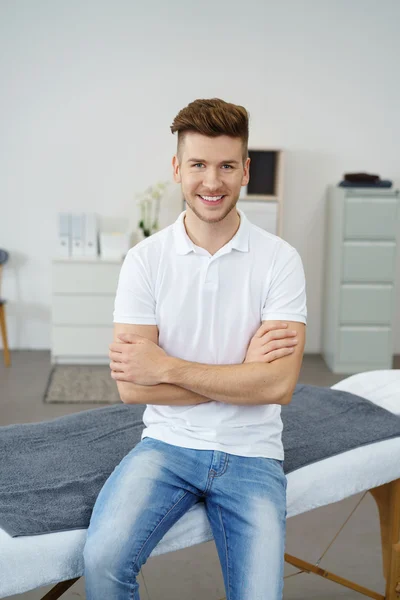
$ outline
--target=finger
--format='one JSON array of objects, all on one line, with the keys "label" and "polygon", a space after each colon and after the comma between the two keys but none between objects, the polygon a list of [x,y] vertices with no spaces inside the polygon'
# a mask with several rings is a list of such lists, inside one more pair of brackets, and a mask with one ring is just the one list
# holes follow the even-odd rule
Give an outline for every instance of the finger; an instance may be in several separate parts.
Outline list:
[{"label": "finger", "polygon": [[269,331],[265,333],[262,337],[263,337],[268,340],[279,339],[286,339],[295,337],[297,334],[297,332],[292,332],[292,330],[282,329],[276,329],[278,330]]},{"label": "finger", "polygon": [[265,355],[265,361],[263,362],[272,362],[277,359],[281,358],[285,356],[293,354],[294,349],[292,348],[283,348],[270,352]]},{"label": "finger", "polygon": [[122,363],[117,362],[113,361],[112,360],[109,364],[111,370],[119,372],[123,372]]},{"label": "finger", "polygon": [[125,347],[126,349],[126,345],[127,344],[114,342],[109,345],[109,350],[111,351],[123,353],[122,352]]},{"label": "finger", "polygon": [[121,363],[126,362],[124,359],[124,355],[121,353],[120,353],[113,351],[109,351],[109,355],[108,353],[109,358],[117,362]]},{"label": "finger", "polygon": [[262,348],[263,346],[264,350],[270,351],[286,347],[291,347],[297,344],[298,340],[297,339],[289,338],[285,338],[283,339],[275,339],[265,342],[267,343],[262,343]]},{"label": "finger", "polygon": [[256,335],[261,335],[266,332],[275,329],[282,329],[288,325],[285,325],[283,321],[268,321],[265,323],[261,323],[260,327],[257,330]]},{"label": "finger", "polygon": [[269,321],[267,322],[262,324],[258,330],[257,331],[254,337],[261,337],[266,333],[273,330],[287,328],[287,323],[280,321]]},{"label": "finger", "polygon": [[111,371],[111,375],[112,379],[119,381],[126,381],[125,374],[121,372],[115,371]]}]

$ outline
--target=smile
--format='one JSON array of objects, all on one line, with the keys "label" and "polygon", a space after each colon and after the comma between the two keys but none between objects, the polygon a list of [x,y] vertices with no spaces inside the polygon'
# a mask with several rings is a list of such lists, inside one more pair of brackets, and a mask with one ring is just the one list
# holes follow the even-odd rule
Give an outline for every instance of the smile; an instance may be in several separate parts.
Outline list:
[{"label": "smile", "polygon": [[208,205],[215,204],[213,205],[220,204],[225,196],[224,195],[216,196],[203,196],[199,195],[199,196],[203,203],[207,204]]}]

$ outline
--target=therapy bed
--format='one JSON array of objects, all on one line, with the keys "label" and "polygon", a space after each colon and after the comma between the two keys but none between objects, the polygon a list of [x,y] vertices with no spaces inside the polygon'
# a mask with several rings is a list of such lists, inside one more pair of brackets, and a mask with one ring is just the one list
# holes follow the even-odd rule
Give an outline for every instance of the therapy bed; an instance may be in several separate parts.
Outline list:
[{"label": "therapy bed", "polygon": [[[292,517],[364,491],[369,491],[375,499],[379,510],[382,539],[383,570],[386,583],[385,595],[372,591],[286,553],[285,561],[305,571],[315,573],[377,600],[398,600],[400,596],[400,436],[352,449],[308,465],[287,475],[287,518]],[[12,537],[0,528],[0,598],[24,592],[42,586],[58,583],[44,598],[48,600],[59,598],[83,573],[83,551],[86,535],[86,528],[39,535]],[[353,393],[366,399],[400,417],[400,370],[382,370],[351,375],[331,388]],[[151,554],[156,556],[214,539],[202,504],[198,503],[170,529]]]}]

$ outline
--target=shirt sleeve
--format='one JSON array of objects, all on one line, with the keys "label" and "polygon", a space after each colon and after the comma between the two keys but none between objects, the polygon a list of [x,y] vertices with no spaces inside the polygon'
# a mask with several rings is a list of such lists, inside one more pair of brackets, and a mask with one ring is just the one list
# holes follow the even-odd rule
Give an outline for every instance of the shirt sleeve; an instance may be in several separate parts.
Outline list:
[{"label": "shirt sleeve", "polygon": [[121,267],[114,306],[113,319],[113,323],[141,324],[156,325],[156,306],[151,279],[150,269],[145,266],[143,259],[137,252],[131,249],[126,256]]},{"label": "shirt sleeve", "polygon": [[262,320],[282,320],[302,322],[306,325],[307,319],[306,294],[306,284],[304,270],[301,258],[299,254],[295,248],[289,246],[289,252],[285,246],[282,246],[278,252],[267,296],[262,311]]}]

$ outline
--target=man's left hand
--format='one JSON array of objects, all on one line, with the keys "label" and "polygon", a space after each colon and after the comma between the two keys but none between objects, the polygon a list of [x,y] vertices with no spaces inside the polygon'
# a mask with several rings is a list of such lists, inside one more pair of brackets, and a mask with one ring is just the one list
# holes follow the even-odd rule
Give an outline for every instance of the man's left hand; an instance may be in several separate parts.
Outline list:
[{"label": "man's left hand", "polygon": [[110,366],[111,370],[111,376],[114,380],[129,382],[141,385],[156,385],[162,382],[164,372],[167,367],[169,355],[159,346],[147,338],[136,334],[120,334],[117,336],[121,341],[121,343],[113,342],[109,347]]}]

